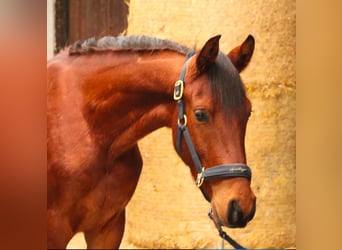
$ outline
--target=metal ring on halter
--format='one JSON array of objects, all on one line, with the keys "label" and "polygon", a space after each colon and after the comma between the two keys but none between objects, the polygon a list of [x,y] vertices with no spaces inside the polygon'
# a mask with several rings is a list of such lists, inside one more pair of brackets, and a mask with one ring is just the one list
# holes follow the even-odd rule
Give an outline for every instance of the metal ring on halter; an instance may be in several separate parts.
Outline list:
[{"label": "metal ring on halter", "polygon": [[205,168],[203,168],[201,173],[199,173],[197,174],[196,183],[197,187],[201,187],[202,183],[203,185],[204,178],[202,174],[204,169]]},{"label": "metal ring on halter", "polygon": [[[185,114],[184,114],[182,119],[178,119],[177,124],[178,122],[178,126],[186,126],[187,124],[187,118]],[[180,121],[183,120],[183,122]]]}]

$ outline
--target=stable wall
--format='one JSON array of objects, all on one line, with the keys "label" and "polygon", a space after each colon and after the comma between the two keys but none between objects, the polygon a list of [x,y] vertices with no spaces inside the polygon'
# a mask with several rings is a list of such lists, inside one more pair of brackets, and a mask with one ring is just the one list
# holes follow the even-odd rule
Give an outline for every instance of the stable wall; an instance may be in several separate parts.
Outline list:
[{"label": "stable wall", "polygon": [[[217,34],[222,34],[220,45],[222,51],[227,52],[240,43],[251,33],[256,39],[255,52],[249,66],[241,75],[246,87],[248,95],[253,105],[253,112],[248,124],[246,136],[246,146],[247,160],[253,171],[252,187],[257,197],[257,210],[254,219],[243,229],[226,229],[227,233],[244,246],[250,248],[284,248],[296,246],[296,187],[295,137],[296,129],[295,115],[296,109],[295,46],[296,16],[295,1],[281,0],[277,1],[213,0],[172,1],[162,0],[130,0],[127,35],[151,35],[176,41],[191,47],[199,48],[211,37]],[[132,244],[138,247],[157,248],[175,247],[188,248],[221,247],[221,241],[214,226],[207,216],[209,206],[193,182],[188,169],[178,157],[172,146],[171,133],[169,129],[163,128],[142,139],[139,143],[144,161],[143,171],[136,191],[127,209],[127,220],[124,244]]]}]

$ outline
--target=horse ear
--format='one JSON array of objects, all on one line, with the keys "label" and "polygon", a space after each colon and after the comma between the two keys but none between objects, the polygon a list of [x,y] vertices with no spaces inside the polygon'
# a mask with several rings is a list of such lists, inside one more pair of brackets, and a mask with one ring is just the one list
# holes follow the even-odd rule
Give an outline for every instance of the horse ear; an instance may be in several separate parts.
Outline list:
[{"label": "horse ear", "polygon": [[228,56],[238,71],[241,72],[248,64],[252,56],[254,51],[255,41],[253,36],[249,35],[246,39],[241,45],[236,47],[232,50],[229,52]]},{"label": "horse ear", "polygon": [[199,74],[199,75],[207,71],[210,66],[211,65],[215,62],[218,55],[219,49],[219,40],[221,36],[222,35],[217,35],[217,36],[210,38],[205,44],[201,50],[196,60],[196,64]]}]

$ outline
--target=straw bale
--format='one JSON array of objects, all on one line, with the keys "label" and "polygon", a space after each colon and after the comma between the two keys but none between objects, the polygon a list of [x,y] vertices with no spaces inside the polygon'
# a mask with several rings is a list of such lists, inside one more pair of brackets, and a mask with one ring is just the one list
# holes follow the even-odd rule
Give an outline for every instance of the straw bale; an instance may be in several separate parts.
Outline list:
[{"label": "straw bale", "polygon": [[[240,43],[250,34],[254,35],[256,42],[255,52],[249,67],[241,74],[253,106],[253,112],[247,127],[246,140],[247,160],[253,171],[252,187],[257,197],[257,211],[253,220],[243,229],[226,230],[230,235],[244,246],[252,248],[281,248],[296,246],[295,173],[295,114],[296,110],[295,49],[295,1],[278,0],[280,1],[215,0],[170,1],[164,0],[131,0],[127,34],[145,34],[174,40],[191,47],[200,48],[207,39],[216,34],[223,34],[220,42],[221,50],[227,52]],[[190,248],[220,247],[221,243],[216,230],[206,215],[209,206],[191,179],[188,167],[183,164],[173,149],[170,129],[163,128],[147,136],[139,142],[144,162],[142,174],[136,191],[127,209],[127,221],[124,242],[140,247],[155,248],[179,247]]]}]

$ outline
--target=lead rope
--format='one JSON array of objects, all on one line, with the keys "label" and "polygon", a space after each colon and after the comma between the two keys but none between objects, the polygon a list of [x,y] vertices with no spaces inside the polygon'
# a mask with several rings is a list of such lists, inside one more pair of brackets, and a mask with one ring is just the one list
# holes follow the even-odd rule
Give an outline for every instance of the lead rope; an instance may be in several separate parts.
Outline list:
[{"label": "lead rope", "polygon": [[232,246],[236,249],[246,249],[238,243],[228,235],[227,234],[227,233],[223,231],[221,226],[217,223],[216,222],[213,218],[212,211],[211,207],[208,212],[208,215],[209,217],[213,222],[219,233],[219,235],[222,239],[222,249],[224,249],[224,242],[225,240]]}]

